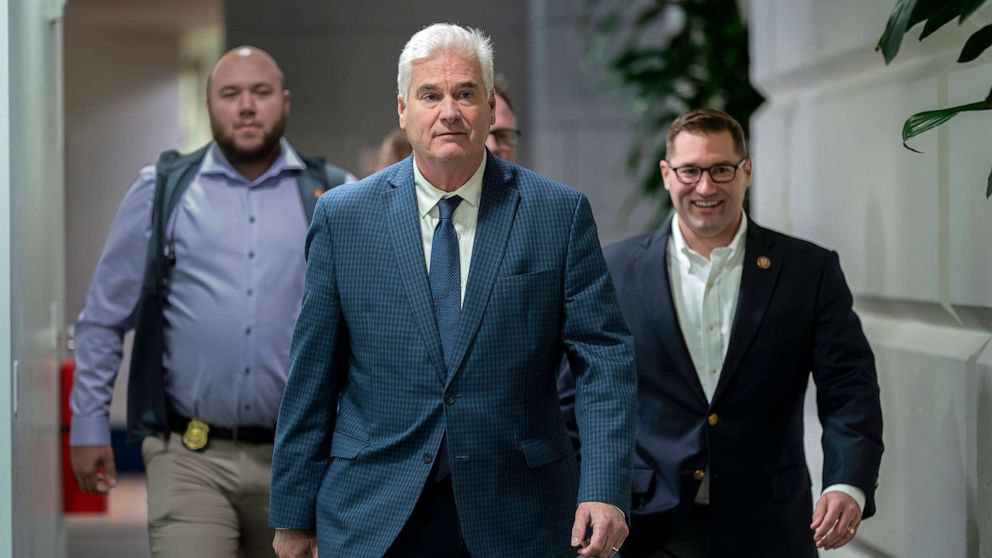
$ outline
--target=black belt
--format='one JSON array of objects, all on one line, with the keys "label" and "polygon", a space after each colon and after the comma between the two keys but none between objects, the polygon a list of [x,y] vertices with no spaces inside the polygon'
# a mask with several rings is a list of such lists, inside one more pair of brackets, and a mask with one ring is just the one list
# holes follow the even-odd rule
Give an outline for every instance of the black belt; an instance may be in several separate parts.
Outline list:
[{"label": "black belt", "polygon": [[[241,426],[233,428],[226,428],[213,425],[209,425],[209,431],[208,435],[210,439],[220,439],[257,444],[273,444],[275,437],[275,429],[255,426]],[[186,432],[191,420],[175,413],[169,413],[169,428],[174,432],[182,434]]]}]

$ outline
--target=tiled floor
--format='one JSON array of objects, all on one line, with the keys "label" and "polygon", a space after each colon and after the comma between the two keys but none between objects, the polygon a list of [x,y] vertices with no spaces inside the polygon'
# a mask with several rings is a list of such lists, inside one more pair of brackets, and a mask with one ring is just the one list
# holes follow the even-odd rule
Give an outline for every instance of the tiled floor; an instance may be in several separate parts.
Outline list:
[{"label": "tiled floor", "polygon": [[146,525],[147,514],[145,477],[141,475],[119,477],[118,485],[110,493],[107,514],[74,514],[66,516],[68,558],[149,558],[149,552]]}]

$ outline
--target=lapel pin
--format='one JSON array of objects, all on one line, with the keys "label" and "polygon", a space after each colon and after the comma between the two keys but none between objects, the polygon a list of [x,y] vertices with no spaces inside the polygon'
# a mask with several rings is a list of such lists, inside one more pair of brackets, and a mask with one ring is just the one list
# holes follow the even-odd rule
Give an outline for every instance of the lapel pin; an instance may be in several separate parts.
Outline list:
[{"label": "lapel pin", "polygon": [[768,257],[764,256],[759,256],[756,263],[758,267],[763,270],[769,269],[771,265],[771,261]]},{"label": "lapel pin", "polygon": [[312,189],[312,195],[314,199],[319,199],[321,196],[325,191],[323,188],[319,187]]}]

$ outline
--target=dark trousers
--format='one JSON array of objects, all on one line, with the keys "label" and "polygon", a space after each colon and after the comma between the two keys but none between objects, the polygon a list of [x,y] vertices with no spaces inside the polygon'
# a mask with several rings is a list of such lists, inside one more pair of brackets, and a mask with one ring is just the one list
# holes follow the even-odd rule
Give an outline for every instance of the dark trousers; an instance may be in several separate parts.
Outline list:
[{"label": "dark trousers", "polygon": [[383,558],[471,558],[461,534],[453,493],[450,474],[437,481],[433,473],[428,478],[420,497],[410,517],[397,537]]},{"label": "dark trousers", "polygon": [[675,519],[668,514],[661,517],[655,516],[634,516],[631,522],[630,535],[626,540],[621,551],[621,558],[707,558],[709,554],[708,536],[712,535],[710,528],[709,506],[695,504],[683,515]]}]

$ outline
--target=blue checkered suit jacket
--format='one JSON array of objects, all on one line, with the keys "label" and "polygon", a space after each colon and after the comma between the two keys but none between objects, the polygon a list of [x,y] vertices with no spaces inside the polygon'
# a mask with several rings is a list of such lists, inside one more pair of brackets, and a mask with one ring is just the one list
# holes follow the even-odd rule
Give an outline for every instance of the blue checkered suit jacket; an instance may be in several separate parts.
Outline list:
[{"label": "blue checkered suit jacket", "polygon": [[[490,155],[485,169],[478,224],[452,373],[446,374],[434,317],[418,222],[411,157],[354,185],[336,187],[319,200],[307,242],[308,261],[303,305],[294,336],[289,377],[279,417],[272,473],[270,520],[273,527],[317,529],[320,556],[379,557],[387,550],[414,508],[445,433],[455,499],[464,538],[473,557],[574,557],[568,537],[578,501],[605,501],[627,511],[634,430],[635,375],[631,340],[605,266],[588,200],[578,192]],[[582,432],[583,456],[581,476],[558,407],[555,376],[564,353],[578,376],[577,416]]]}]

